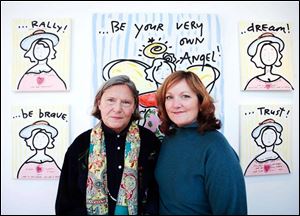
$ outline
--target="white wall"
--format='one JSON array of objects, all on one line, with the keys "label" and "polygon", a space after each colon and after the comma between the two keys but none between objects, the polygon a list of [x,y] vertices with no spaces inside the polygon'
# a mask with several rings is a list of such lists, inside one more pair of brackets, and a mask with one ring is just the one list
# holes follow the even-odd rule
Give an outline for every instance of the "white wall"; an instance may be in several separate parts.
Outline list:
[{"label": "white wall", "polygon": [[[292,132],[292,153],[293,168],[292,173],[288,175],[265,176],[255,177],[247,177],[246,182],[249,214],[299,214],[299,98],[299,2],[187,2],[52,2],[9,2],[1,1],[1,214],[54,214],[54,205],[56,196],[58,181],[24,181],[12,179],[12,155],[11,148],[12,144],[10,114],[11,105],[15,103],[30,102],[32,93],[15,93],[11,90],[12,54],[12,20],[18,18],[72,18],[71,86],[71,91],[67,93],[35,93],[33,103],[38,98],[42,103],[53,102],[70,104],[70,129],[71,133],[70,140],[74,139],[79,133],[91,127],[91,118],[89,114],[92,106],[94,93],[91,88],[93,65],[92,40],[92,14],[103,12],[160,12],[213,13],[219,15],[221,23],[224,70],[224,111],[225,115],[224,130],[226,137],[238,152],[239,138],[239,104],[270,101],[275,102],[289,103],[293,104],[294,114]],[[239,49],[238,24],[240,20],[251,21],[261,21],[290,22],[293,26],[293,67],[295,80],[294,84],[295,92],[277,92],[273,94],[240,91]]]}]

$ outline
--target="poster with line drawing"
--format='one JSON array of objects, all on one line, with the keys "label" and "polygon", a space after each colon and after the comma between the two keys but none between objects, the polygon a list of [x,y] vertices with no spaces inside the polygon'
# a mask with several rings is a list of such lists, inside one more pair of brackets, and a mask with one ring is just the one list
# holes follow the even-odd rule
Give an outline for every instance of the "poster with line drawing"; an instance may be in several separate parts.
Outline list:
[{"label": "poster with line drawing", "polygon": [[94,51],[95,51],[94,86],[95,92],[100,87],[103,82],[116,75],[125,74],[129,76],[135,83],[139,92],[139,106],[141,114],[143,118],[139,123],[154,132],[160,139],[163,135],[158,126],[160,122],[157,116],[155,95],[157,89],[168,75],[176,70],[188,70],[197,74],[200,78],[216,102],[217,117],[223,121],[223,91],[222,58],[220,25],[218,16],[210,14],[181,14],[159,13],[132,13],[128,14],[118,13],[99,13],[94,15],[93,19]]},{"label": "poster with line drawing", "polygon": [[71,23],[71,19],[15,19],[12,24],[13,34],[13,56],[12,87],[14,91],[21,92],[61,91],[68,91],[70,87],[70,80],[69,76],[70,64],[70,45]]},{"label": "poster with line drawing", "polygon": [[292,118],[292,105],[241,105],[240,108],[241,127],[240,136],[241,141],[240,152],[240,159],[243,170],[245,176],[271,175],[278,174],[287,174],[291,172],[291,144],[292,130],[291,126]]},{"label": "poster with line drawing", "polygon": [[13,162],[12,160],[13,168],[13,177],[19,179],[59,179],[61,168],[63,163],[64,155],[69,145],[69,113],[67,105],[61,105],[41,106],[37,105],[27,106],[19,106],[16,105],[12,107],[12,120]]},{"label": "poster with line drawing", "polygon": [[261,90],[265,91],[278,90],[294,90],[293,83],[292,56],[292,46],[291,41],[292,27],[289,23],[251,22],[240,22],[240,36],[241,82],[241,89],[246,91],[249,90]]}]

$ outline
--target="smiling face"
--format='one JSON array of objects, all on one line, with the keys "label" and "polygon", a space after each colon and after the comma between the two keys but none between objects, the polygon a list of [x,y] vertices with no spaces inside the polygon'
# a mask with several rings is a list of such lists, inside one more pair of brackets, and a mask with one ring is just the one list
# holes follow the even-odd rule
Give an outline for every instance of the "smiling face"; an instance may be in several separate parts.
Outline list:
[{"label": "smiling face", "polygon": [[165,105],[166,111],[168,115],[172,122],[173,122],[179,127],[185,126],[190,124],[196,121],[197,119],[198,114],[199,110],[199,101],[197,96],[195,92],[194,93],[188,85],[185,79],[183,79],[178,82],[170,86],[166,92],[165,99]]},{"label": "smiling face", "polygon": [[128,86],[124,85],[114,85],[107,89],[106,89],[98,103],[98,107],[101,113],[102,120],[105,125],[113,130],[118,133],[125,129],[130,121],[130,120],[135,109],[135,105],[133,93],[131,91]]}]

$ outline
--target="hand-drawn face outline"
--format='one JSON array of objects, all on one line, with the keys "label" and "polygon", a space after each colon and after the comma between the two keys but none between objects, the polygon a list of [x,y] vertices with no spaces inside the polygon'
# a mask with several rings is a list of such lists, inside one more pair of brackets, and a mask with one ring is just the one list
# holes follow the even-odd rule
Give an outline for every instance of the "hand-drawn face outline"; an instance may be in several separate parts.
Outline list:
[{"label": "hand-drawn face outline", "polygon": [[46,39],[39,39],[35,41],[34,41],[31,46],[30,48],[24,55],[25,58],[29,58],[31,62],[35,62],[40,61],[47,59],[55,59],[57,51],[54,48],[53,44],[50,40]]},{"label": "hand-drawn face outline", "polygon": [[36,150],[40,150],[46,148],[50,149],[54,148],[54,144],[53,144],[58,133],[57,129],[52,126],[47,122],[42,120],[40,121],[35,122],[31,125],[27,126],[20,131],[19,136],[21,137],[25,140],[26,144],[32,151]]},{"label": "hand-drawn face outline", "polygon": [[[270,66],[273,65],[279,67],[282,65],[281,58],[282,60],[282,52],[284,48],[284,42],[279,38],[275,36],[271,33],[264,33],[260,36],[250,44],[247,50],[248,54],[248,55],[252,57],[251,60],[255,65],[258,68],[262,68],[263,70],[266,66]],[[269,64],[273,60],[267,60],[270,58],[274,60],[273,64]],[[272,58],[276,58],[276,62],[274,59]],[[276,51],[277,54],[273,53]]]},{"label": "hand-drawn face outline", "polygon": [[161,85],[166,77],[171,74],[174,70],[174,66],[167,61],[163,59],[155,59],[151,67],[145,70],[147,74],[148,72],[152,73],[153,80],[156,82],[157,86]]},{"label": "hand-drawn face outline", "polygon": [[38,41],[35,45],[33,50],[33,54],[35,58],[36,59],[40,61],[45,60],[43,59],[47,59],[50,53],[50,48],[48,44],[47,45],[46,41],[40,40],[42,41]]},{"label": "hand-drawn face outline", "polygon": [[278,50],[275,46],[279,44],[274,44],[274,46],[271,44],[264,44],[261,49],[261,60],[263,64],[267,66],[271,66],[275,63],[277,62],[278,56]]},{"label": "hand-drawn face outline", "polygon": [[265,146],[271,146],[275,144],[277,139],[277,135],[276,130],[274,127],[265,127],[262,132],[261,139],[262,144]]},{"label": "hand-drawn face outline", "polygon": [[173,53],[169,53],[165,52],[162,58],[157,58],[153,60],[152,64],[149,68],[145,69],[145,73],[147,74],[151,74],[151,75],[157,86],[158,87],[163,83],[164,79],[168,76],[174,71],[176,70],[176,64],[175,66],[176,59],[175,55]]},{"label": "hand-drawn face outline", "polygon": [[269,146],[282,144],[282,141],[281,136],[283,128],[280,124],[276,122],[272,119],[266,119],[257,126],[252,132],[252,134],[251,134],[257,145],[261,147],[261,148],[265,148]]},{"label": "hand-drawn face outline", "polygon": [[[57,52],[54,47],[58,44],[59,40],[58,36],[52,33],[46,32],[43,30],[36,30],[33,34],[28,36],[21,41],[20,46],[26,52],[24,55],[25,58],[29,58],[31,62],[36,62],[36,60],[44,60],[42,59],[37,58],[39,54],[39,50],[43,50],[41,46],[47,50],[48,48],[50,52],[47,57],[51,59],[55,59],[56,57],[56,52]],[[44,52],[46,52],[45,49]]]}]

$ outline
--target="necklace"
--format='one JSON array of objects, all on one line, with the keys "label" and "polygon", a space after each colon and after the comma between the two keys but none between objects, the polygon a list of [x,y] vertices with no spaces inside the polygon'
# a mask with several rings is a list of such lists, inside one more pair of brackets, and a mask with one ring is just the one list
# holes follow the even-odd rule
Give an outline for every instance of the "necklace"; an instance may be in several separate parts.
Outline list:
[{"label": "necklace", "polygon": [[117,202],[117,199],[113,197],[109,191],[108,189],[108,194],[111,199],[116,202]]}]

